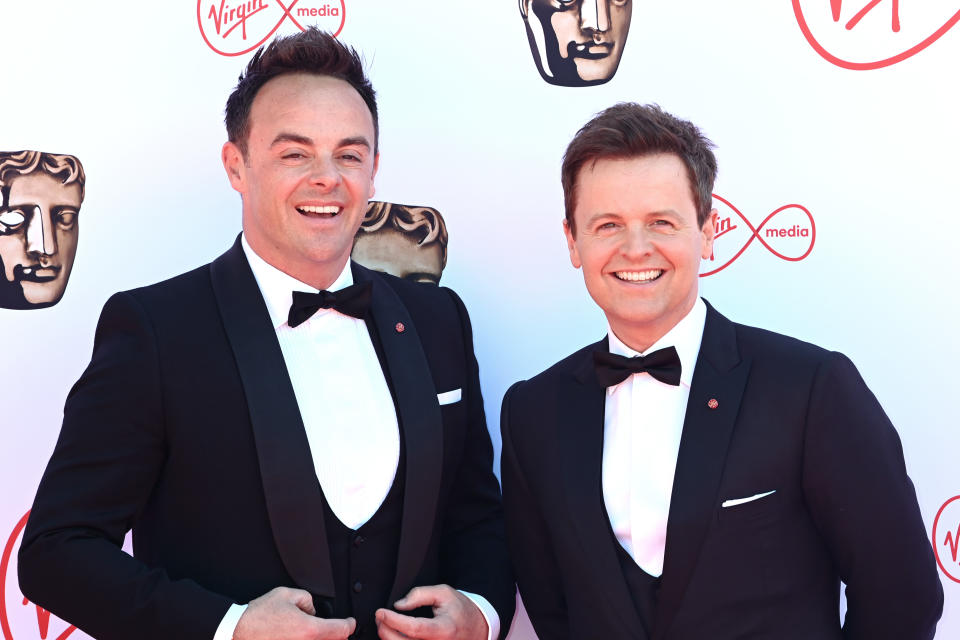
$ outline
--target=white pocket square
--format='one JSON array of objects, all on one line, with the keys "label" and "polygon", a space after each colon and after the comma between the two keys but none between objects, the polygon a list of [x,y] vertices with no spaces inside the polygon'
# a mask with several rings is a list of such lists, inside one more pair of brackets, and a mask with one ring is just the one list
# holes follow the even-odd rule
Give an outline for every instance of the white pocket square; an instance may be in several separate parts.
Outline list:
[{"label": "white pocket square", "polygon": [[771,491],[760,493],[747,497],[727,500],[723,502],[721,506],[724,508],[731,507],[754,501],[755,501],[773,494],[777,491],[772,489]]},{"label": "white pocket square", "polygon": [[462,396],[462,390],[459,388],[453,390],[437,394],[438,403],[442,406],[455,403],[460,401]]}]

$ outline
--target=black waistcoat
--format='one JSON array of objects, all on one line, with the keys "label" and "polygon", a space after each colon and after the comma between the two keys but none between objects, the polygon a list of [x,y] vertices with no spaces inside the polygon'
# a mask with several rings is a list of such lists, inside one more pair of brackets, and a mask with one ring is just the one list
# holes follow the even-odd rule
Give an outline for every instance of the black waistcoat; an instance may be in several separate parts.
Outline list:
[{"label": "black waistcoat", "polygon": [[618,541],[611,528],[610,532],[617,549],[617,554],[626,583],[639,617],[648,636],[652,637],[658,593],[660,587],[661,579],[652,576],[640,568]]},{"label": "black waistcoat", "polygon": [[324,498],[324,515],[336,595],[332,603],[333,609],[331,617],[338,618],[354,617],[357,621],[357,630],[351,638],[377,640],[377,634],[374,616],[376,609],[386,606],[395,575],[403,505],[404,459],[402,452],[396,478],[385,500],[375,514],[357,530],[350,529],[336,517]]}]

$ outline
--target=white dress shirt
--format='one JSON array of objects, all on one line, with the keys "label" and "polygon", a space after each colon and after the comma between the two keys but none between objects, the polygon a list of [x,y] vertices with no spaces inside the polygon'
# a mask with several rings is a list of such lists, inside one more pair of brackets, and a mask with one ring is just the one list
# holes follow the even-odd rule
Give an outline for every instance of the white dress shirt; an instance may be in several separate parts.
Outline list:
[{"label": "white dress shirt", "polygon": [[[253,251],[244,234],[241,244],[266,304],[293,388],[308,440],[316,474],[327,502],[335,516],[351,529],[358,529],[376,513],[393,484],[399,463],[400,435],[394,403],[365,322],[331,309],[321,309],[297,327],[291,328],[287,322],[293,291],[318,292],[316,288],[304,283],[272,266]],[[229,640],[247,606],[235,604],[231,606],[218,628],[213,640]],[[460,591],[479,606],[488,623],[488,640],[499,634],[499,617],[491,605],[481,596]],[[328,291],[336,291],[353,284],[350,259]]]},{"label": "white dress shirt", "polygon": [[608,388],[605,400],[602,481],[603,497],[609,519],[617,539],[642,570],[655,577],[662,575],[667,526],[674,475],[691,382],[700,348],[706,316],[706,304],[699,297],[691,311],[666,334],[642,354],[626,346],[609,328],[608,335],[610,352],[629,357],[644,355],[673,345],[676,349],[682,364],[680,386],[666,385],[645,373],[633,374],[619,384]]}]

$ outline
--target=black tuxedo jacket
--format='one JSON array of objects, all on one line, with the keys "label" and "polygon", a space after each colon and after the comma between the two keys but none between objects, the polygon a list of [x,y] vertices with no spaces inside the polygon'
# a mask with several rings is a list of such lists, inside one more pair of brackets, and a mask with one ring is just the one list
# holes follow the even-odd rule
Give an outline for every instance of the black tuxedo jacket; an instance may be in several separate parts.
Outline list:
[{"label": "black tuxedo jacket", "polygon": [[[932,638],[942,608],[943,591],[896,432],[848,358],[784,336],[732,323],[709,306],[704,335],[693,377],[677,461],[668,520],[664,568],[651,635],[644,631],[623,577],[602,496],[601,467],[605,394],[594,373],[593,352],[607,349],[606,339],[582,349],[532,379],[515,384],[505,395],[502,413],[503,454],[502,476],[508,540],[521,595],[540,639],[723,640],[745,638],[780,640],[916,640]],[[839,610],[839,581],[847,583],[847,615],[841,629]],[[723,509],[722,502],[770,492],[765,498]]]},{"label": "black tuxedo jacket", "polygon": [[[295,398],[267,308],[238,241],[227,253],[208,265],[162,283],[112,296],[105,306],[97,330],[92,361],[67,398],[61,435],[41,482],[19,554],[19,578],[24,595],[99,639],[210,640],[231,602],[244,603],[280,585],[311,591],[321,614],[335,594],[324,525],[322,495]],[[492,470],[492,448],[486,428],[468,317],[458,297],[449,290],[414,284],[353,265],[354,281],[373,283],[372,318],[393,389],[404,439],[406,469],[399,550],[390,603],[416,585],[443,583],[484,596],[497,609],[506,631],[513,613],[514,591],[503,534],[499,487]],[[440,407],[436,394],[462,388],[462,401]],[[119,550],[126,532],[133,528],[134,559]]]}]

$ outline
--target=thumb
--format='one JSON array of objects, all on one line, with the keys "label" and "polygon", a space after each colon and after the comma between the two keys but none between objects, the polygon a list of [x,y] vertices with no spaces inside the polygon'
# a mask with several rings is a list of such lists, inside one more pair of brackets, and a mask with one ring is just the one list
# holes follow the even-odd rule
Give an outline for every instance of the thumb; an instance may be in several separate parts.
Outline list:
[{"label": "thumb", "polygon": [[344,619],[320,619],[323,629],[326,633],[338,638],[346,638],[354,633],[356,626],[356,621],[353,617]]}]

